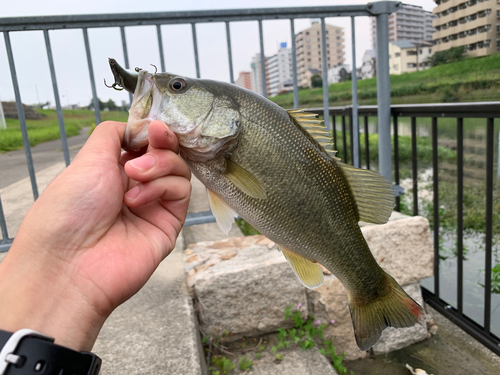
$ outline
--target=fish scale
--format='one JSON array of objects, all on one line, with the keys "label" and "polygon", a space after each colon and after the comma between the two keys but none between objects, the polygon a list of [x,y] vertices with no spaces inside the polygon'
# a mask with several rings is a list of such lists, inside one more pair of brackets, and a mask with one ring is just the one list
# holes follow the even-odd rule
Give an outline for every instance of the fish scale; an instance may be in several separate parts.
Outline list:
[{"label": "fish scale", "polygon": [[237,86],[221,82],[183,77],[167,73],[152,74],[141,70],[138,75],[124,70],[114,60],[110,61],[116,82],[134,95],[123,146],[127,150],[138,150],[147,144],[147,124],[154,118],[164,122],[178,137],[181,154],[193,173],[207,188],[211,208],[222,230],[228,231],[236,213],[265,235],[278,244],[301,282],[308,288],[319,287],[323,281],[323,274],[317,263],[322,264],[336,276],[346,288],[356,341],[360,349],[366,350],[377,342],[386,327],[407,327],[425,320],[424,312],[378,264],[371,253],[358,224],[360,220],[377,224],[386,223],[393,206],[392,185],[376,172],[359,169],[341,163],[332,150],[328,150],[331,141],[315,115],[299,110],[287,111],[259,95]]}]

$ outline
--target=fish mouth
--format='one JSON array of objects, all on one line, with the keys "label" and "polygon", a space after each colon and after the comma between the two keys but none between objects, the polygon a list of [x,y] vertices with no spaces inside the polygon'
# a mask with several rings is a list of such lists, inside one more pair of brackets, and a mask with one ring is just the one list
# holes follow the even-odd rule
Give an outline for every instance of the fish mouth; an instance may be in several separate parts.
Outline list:
[{"label": "fish mouth", "polygon": [[148,135],[148,127],[150,122],[156,120],[160,111],[160,107],[167,98],[163,98],[155,83],[154,75],[144,70],[139,71],[132,104],[129,110],[129,115],[122,147],[126,151],[137,151],[143,148],[149,144]]}]

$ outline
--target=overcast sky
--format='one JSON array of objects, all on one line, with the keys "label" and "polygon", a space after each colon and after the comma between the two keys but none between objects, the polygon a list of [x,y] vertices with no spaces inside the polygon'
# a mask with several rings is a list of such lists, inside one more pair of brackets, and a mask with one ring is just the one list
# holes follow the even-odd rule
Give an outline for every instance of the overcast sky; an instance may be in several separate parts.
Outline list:
[{"label": "overcast sky", "polygon": [[[144,12],[244,8],[287,7],[325,5],[357,4],[370,2],[361,0],[232,0],[87,0],[77,1],[65,0],[14,0],[1,8],[1,17],[80,14]],[[49,31],[62,105],[74,104],[87,105],[92,98],[82,33],[81,29]],[[43,35],[42,31],[10,32],[19,83],[23,102],[28,104],[49,101],[54,105],[54,99]],[[119,28],[89,29],[90,44],[98,95],[101,100],[113,99],[117,103],[129,99],[127,95],[104,87],[103,79],[113,82],[107,61],[107,57],[113,57],[123,64],[123,57]],[[202,78],[229,81],[229,67],[224,23],[197,24],[198,46]],[[162,25],[162,35],[167,72],[196,77],[191,30],[191,25]],[[130,64],[148,69],[151,64],[161,67],[155,26],[126,27],[126,34]],[[239,71],[249,71],[251,57],[259,52],[258,22],[231,22],[231,37],[234,74],[236,79]],[[263,21],[265,54],[269,56],[276,53],[278,44],[282,42],[290,42],[290,24],[288,20]],[[14,100],[14,95],[3,35],[0,39],[0,101]],[[356,59],[359,66],[364,51],[371,48],[370,23],[368,17],[356,17]],[[343,27],[346,39],[345,48],[347,64],[352,64],[351,33],[351,18],[327,18],[326,23]],[[405,3],[421,6],[430,12],[436,4],[431,0],[406,0]],[[310,19],[295,20],[295,32],[310,27]]]}]

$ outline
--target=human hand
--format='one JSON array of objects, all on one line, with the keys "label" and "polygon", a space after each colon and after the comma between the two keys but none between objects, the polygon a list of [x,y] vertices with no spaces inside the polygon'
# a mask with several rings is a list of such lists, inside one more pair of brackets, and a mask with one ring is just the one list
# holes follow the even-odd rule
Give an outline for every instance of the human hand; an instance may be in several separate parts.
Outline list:
[{"label": "human hand", "polygon": [[144,285],[159,264],[172,250],[185,219],[191,190],[189,169],[178,155],[177,137],[161,122],[153,121],[149,126],[149,145],[146,153],[140,156],[129,153],[121,154],[121,146],[126,124],[114,122],[106,122],[98,126],[71,165],[52,182],[28,212],[5,259],[0,265],[0,329],[12,331],[22,328],[31,328],[56,338],[56,343],[78,350],[90,350],[104,321],[115,308],[134,294]]}]

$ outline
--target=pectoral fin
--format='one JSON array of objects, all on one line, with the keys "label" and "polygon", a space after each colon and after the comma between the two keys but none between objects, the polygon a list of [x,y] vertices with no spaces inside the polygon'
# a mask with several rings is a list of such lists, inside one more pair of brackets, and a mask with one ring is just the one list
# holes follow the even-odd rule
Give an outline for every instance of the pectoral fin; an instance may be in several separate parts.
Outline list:
[{"label": "pectoral fin", "polygon": [[207,188],[208,201],[213,214],[216,219],[216,221],[223,233],[227,235],[231,229],[232,224],[237,213],[231,208],[215,193],[208,189]]},{"label": "pectoral fin", "polygon": [[227,159],[226,170],[224,174],[228,179],[242,191],[246,194],[254,198],[262,199],[266,199],[266,194],[260,183],[253,175],[237,164],[233,162],[229,159]]},{"label": "pectoral fin", "polygon": [[290,264],[294,272],[304,286],[310,289],[316,288],[323,284],[323,273],[318,263],[314,263],[300,256],[295,253],[290,251],[283,247],[279,247]]}]

